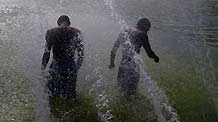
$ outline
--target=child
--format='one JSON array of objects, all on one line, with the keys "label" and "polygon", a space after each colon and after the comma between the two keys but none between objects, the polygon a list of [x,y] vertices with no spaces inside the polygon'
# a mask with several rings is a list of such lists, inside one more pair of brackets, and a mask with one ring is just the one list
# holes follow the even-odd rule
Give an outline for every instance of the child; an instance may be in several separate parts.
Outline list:
[{"label": "child", "polygon": [[121,61],[117,78],[118,85],[121,89],[122,93],[123,91],[125,95],[130,95],[135,94],[140,77],[140,70],[139,65],[136,61],[135,57],[135,54],[140,54],[140,50],[142,46],[145,50],[148,56],[148,57],[152,58],[157,64],[159,62],[159,58],[152,50],[149,43],[147,33],[150,29],[151,25],[150,21],[146,18],[141,18],[138,22],[135,28],[131,28],[126,30],[122,33],[120,34],[118,38],[115,42],[111,52],[110,59],[110,63],[109,68],[111,69],[115,67],[114,61],[116,56],[117,49],[121,46],[122,48],[122,57]]}]

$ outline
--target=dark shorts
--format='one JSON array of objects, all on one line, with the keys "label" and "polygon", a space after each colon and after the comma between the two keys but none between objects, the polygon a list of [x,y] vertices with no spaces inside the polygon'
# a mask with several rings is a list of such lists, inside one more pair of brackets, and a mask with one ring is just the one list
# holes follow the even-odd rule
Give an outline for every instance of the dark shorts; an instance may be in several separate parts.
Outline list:
[{"label": "dark shorts", "polygon": [[124,94],[129,95],[135,94],[138,84],[138,83],[140,79],[140,71],[139,67],[136,63],[132,62],[127,62],[129,63],[124,63],[119,67],[118,78],[117,76],[118,85],[121,89],[122,92],[124,92]]},{"label": "dark shorts", "polygon": [[77,67],[75,63],[74,62],[70,64],[58,64],[52,63],[49,70],[48,85],[47,84],[49,91],[49,95],[52,96],[61,96],[67,98],[75,98],[76,96],[76,90],[77,72]]}]

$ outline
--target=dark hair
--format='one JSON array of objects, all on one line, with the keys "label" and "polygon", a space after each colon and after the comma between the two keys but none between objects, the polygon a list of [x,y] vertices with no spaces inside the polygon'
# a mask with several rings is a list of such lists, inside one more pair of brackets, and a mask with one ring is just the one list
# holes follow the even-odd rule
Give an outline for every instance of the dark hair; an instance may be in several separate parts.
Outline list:
[{"label": "dark hair", "polygon": [[57,24],[60,25],[64,22],[68,23],[69,26],[71,23],[69,17],[66,15],[61,15],[58,19]]},{"label": "dark hair", "polygon": [[143,31],[148,31],[150,29],[151,25],[150,21],[146,18],[143,18],[139,20],[137,24],[137,28]]}]

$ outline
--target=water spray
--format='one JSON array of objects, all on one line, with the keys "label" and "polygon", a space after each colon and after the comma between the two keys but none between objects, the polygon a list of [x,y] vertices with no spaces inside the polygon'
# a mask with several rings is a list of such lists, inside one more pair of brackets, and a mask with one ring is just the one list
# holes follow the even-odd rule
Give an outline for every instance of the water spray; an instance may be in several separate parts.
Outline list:
[{"label": "water spray", "polygon": [[[142,63],[143,61],[141,57],[137,54],[135,52],[134,56],[136,61],[139,65],[144,79],[143,80],[145,83],[146,89],[148,93],[149,100],[150,100],[154,107],[154,110],[158,118],[158,121],[161,122],[165,122],[167,121],[166,118],[164,116],[162,109],[163,109],[168,112],[167,113],[171,115],[171,119],[169,120],[168,121],[171,122],[179,122],[179,118],[173,107],[169,105],[168,99],[164,92],[158,86],[155,81],[151,80],[151,79],[144,70],[143,63]],[[115,18],[119,23],[120,24],[122,29],[126,30],[127,27],[128,29],[128,25],[125,21],[122,16],[117,13],[114,8],[114,0],[104,0],[105,4],[109,9],[111,13],[111,16]],[[128,38],[128,34],[127,32],[126,34],[124,30],[124,36],[128,39],[126,40],[129,41]],[[158,67],[160,78],[161,78],[160,67],[161,69],[160,65],[156,66]]]}]

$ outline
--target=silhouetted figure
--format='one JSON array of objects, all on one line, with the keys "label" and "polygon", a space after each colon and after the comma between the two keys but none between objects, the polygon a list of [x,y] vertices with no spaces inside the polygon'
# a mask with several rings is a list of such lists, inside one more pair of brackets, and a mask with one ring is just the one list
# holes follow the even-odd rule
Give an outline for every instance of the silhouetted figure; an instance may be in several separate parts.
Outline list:
[{"label": "silhouetted figure", "polygon": [[121,61],[117,78],[118,86],[120,86],[122,93],[123,91],[125,95],[130,95],[135,94],[139,80],[140,80],[140,69],[139,64],[136,60],[135,56],[140,53],[140,50],[142,46],[145,50],[148,56],[148,57],[152,58],[157,64],[159,62],[159,58],[152,50],[149,43],[148,38],[147,32],[148,32],[151,26],[151,24],[149,20],[145,18],[139,20],[136,26],[136,28],[131,28],[127,29],[119,35],[118,39],[115,42],[111,52],[110,59],[110,63],[109,67],[110,69],[115,67],[115,63],[114,62],[118,48],[121,46],[122,48],[122,57]]},{"label": "silhouetted figure", "polygon": [[[84,55],[84,48],[83,41],[81,33],[78,29],[71,27],[70,26],[71,23],[69,17],[65,15],[61,15],[57,21],[58,27],[48,30],[46,34],[46,41],[45,50],[42,61],[42,69],[43,71],[46,67],[49,61],[51,49],[53,53],[53,58],[52,63],[49,68],[48,89],[49,87],[50,96],[61,96],[65,98],[75,98],[76,96],[76,88],[77,74],[78,70],[82,64],[83,59]],[[78,53],[78,58],[76,62],[75,61],[75,55],[74,57],[76,50]]]}]

